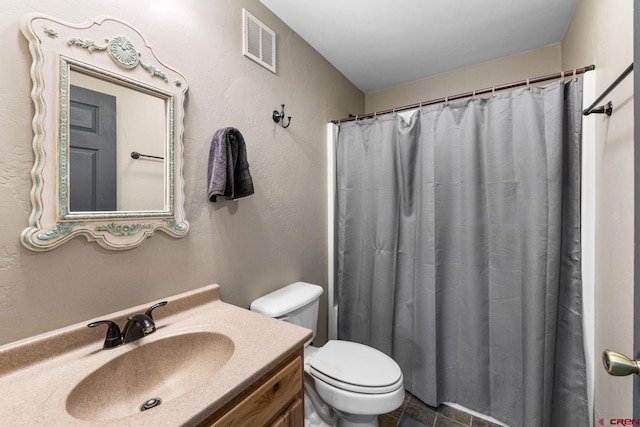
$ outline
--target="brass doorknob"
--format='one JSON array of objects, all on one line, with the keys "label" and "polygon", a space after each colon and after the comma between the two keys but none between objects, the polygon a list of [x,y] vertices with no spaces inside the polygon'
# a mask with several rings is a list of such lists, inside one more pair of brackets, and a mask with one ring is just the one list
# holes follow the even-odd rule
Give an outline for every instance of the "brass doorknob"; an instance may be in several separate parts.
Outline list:
[{"label": "brass doorknob", "polygon": [[640,361],[631,359],[626,356],[616,352],[611,351],[607,349],[603,352],[602,356],[605,369],[610,375],[619,376],[624,376],[632,374],[640,374]]}]

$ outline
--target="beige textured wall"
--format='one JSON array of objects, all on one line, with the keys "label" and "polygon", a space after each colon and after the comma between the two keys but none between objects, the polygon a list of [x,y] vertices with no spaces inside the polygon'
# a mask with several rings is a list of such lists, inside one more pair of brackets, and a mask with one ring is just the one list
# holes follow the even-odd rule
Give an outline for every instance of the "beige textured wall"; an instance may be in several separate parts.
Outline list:
[{"label": "beige textured wall", "polygon": [[[636,353],[633,348],[633,262],[634,192],[633,137],[634,125],[633,102],[633,73],[611,93],[604,102],[611,100],[614,106],[614,111],[611,117],[600,115],[589,116],[586,120],[595,120],[596,130],[595,146],[596,170],[596,225],[595,344],[596,357],[607,348],[632,356]],[[600,95],[633,61],[633,0],[618,0],[614,2],[605,2],[594,0],[580,0],[562,44],[562,66],[567,69],[592,63],[596,65],[596,93]],[[596,360],[595,379],[594,419],[632,418],[632,377],[610,377]]]},{"label": "beige textured wall", "polygon": [[365,112],[371,112],[380,111],[400,106],[412,104],[498,85],[526,79],[532,77],[559,72],[560,62],[560,43],[528,51],[446,73],[366,94],[365,101]]},{"label": "beige textured wall", "polygon": [[[50,2],[45,0],[1,1],[0,32],[4,58],[0,78],[0,126],[2,130],[0,157],[0,344],[12,341],[212,283],[221,283],[223,300],[245,307],[254,299],[287,283],[303,280],[327,286],[326,209],[326,123],[333,118],[364,110],[364,95],[256,0],[171,1],[167,0],[111,0]],[[186,103],[185,156],[184,168],[187,218],[191,225],[188,236],[176,240],[159,233],[134,250],[112,252],[78,238],[52,251],[38,254],[22,247],[18,237],[27,224],[30,208],[31,168],[33,161],[31,120],[33,115],[29,69],[31,60],[26,41],[19,31],[19,21],[24,12],[39,11],[74,23],[103,14],[121,18],[139,29],[153,46],[158,57],[187,76],[190,87]],[[236,126],[245,136],[256,194],[236,202],[209,203],[206,196],[206,170],[210,141],[215,130],[224,126]],[[278,33],[278,74],[270,72],[241,55],[241,10],[243,6]],[[288,115],[293,116],[292,126],[285,130],[273,124],[270,113],[283,102]],[[320,339],[326,332],[323,317],[320,327]]]}]

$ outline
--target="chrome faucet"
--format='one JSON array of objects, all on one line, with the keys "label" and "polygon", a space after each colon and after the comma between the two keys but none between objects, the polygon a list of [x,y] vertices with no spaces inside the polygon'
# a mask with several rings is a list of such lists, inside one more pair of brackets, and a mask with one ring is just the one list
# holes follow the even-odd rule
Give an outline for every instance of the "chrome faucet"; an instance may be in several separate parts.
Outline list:
[{"label": "chrome faucet", "polygon": [[156,331],[156,327],[152,315],[152,311],[158,307],[166,305],[168,301],[165,301],[152,305],[144,314],[140,313],[129,317],[122,332],[117,324],[110,320],[100,320],[86,325],[91,328],[104,324],[109,325],[104,343],[103,348],[108,349],[114,348],[127,343],[135,341]]}]

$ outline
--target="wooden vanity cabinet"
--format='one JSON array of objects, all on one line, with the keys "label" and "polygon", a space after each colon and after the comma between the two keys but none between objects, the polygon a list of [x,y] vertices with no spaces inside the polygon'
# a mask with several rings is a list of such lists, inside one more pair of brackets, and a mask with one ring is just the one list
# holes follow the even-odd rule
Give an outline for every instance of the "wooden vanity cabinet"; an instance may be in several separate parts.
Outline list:
[{"label": "wooden vanity cabinet", "polygon": [[203,427],[304,427],[303,368],[303,351],[299,350],[250,386],[198,426]]}]

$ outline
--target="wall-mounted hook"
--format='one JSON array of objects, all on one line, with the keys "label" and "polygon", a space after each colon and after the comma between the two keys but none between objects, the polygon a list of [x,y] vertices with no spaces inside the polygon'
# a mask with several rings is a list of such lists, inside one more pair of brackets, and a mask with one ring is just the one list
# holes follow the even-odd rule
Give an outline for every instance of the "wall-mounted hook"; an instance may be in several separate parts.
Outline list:
[{"label": "wall-mounted hook", "polygon": [[291,120],[291,116],[287,117],[288,121],[286,125],[284,124],[284,120],[285,116],[284,109],[285,105],[281,103],[282,107],[282,111],[280,113],[276,110],[273,111],[272,117],[274,122],[276,123],[280,123],[283,128],[285,128],[289,127]]}]

